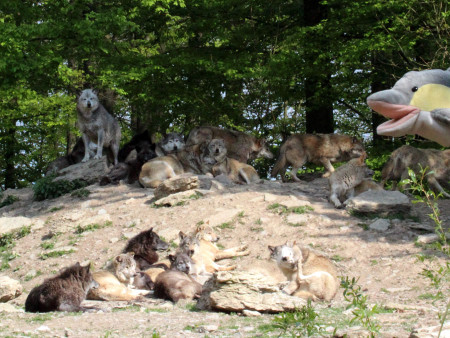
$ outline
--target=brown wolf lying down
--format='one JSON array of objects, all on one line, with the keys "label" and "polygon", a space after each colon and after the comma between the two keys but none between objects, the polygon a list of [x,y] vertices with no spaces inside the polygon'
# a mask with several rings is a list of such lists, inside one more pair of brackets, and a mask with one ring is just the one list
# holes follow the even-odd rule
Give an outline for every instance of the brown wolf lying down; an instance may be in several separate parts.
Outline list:
[{"label": "brown wolf lying down", "polygon": [[331,301],[336,294],[339,287],[336,269],[331,261],[323,255],[306,247],[300,247],[293,243],[288,243],[275,247],[269,246],[271,260],[276,261],[278,266],[289,282],[283,289],[284,293],[306,299]]},{"label": "brown wolf lying down", "polygon": [[292,165],[291,175],[293,180],[299,182],[297,175],[297,171],[307,162],[311,162],[315,164],[322,164],[325,168],[324,177],[327,177],[335,170],[331,163],[351,160],[349,159],[360,157],[364,151],[364,147],[361,141],[353,137],[347,135],[333,134],[293,134],[281,145],[279,156],[272,171],[272,176],[275,177],[280,174],[283,181],[286,181],[285,173],[288,166]]},{"label": "brown wolf lying down", "polygon": [[168,299],[176,303],[181,299],[192,300],[190,299],[199,298],[202,292],[202,285],[189,275],[194,264],[188,253],[183,252],[179,252],[174,256],[170,256],[171,264],[170,269],[161,273],[156,277],[154,291],[154,295],[159,298]]},{"label": "brown wolf lying down", "polygon": [[102,271],[94,272],[93,275],[94,280],[99,284],[98,288],[90,290],[87,297],[88,299],[110,301],[129,301],[141,299],[145,295],[150,292],[146,290],[134,290],[134,280],[136,273],[136,263],[133,257],[135,253],[127,253],[116,256],[113,261],[112,271]]},{"label": "brown wolf lying down", "polygon": [[219,271],[225,271],[234,270],[237,266],[232,266],[218,265],[215,261],[228,258],[247,255],[250,253],[247,249],[247,245],[221,250],[214,243],[219,239],[211,228],[205,225],[199,225],[192,235],[187,235],[180,231],[179,235],[180,241],[179,249],[188,253],[191,249],[193,252],[192,259],[196,265],[197,274],[208,274]]},{"label": "brown wolf lying down", "polygon": [[94,280],[90,270],[90,266],[82,267],[78,262],[76,264],[67,268],[55,277],[46,280],[40,285],[31,290],[25,302],[25,311],[30,312],[68,311],[73,312],[83,311],[87,308],[82,308],[80,304],[85,298],[90,289],[98,287],[98,283]]},{"label": "brown wolf lying down", "polygon": [[391,155],[389,159],[384,166],[382,170],[382,185],[384,186],[387,180],[394,180],[393,188],[396,188],[397,182],[409,177],[408,168],[412,169],[418,176],[420,172],[420,168],[428,168],[427,172],[429,173],[425,178],[429,186],[436,193],[442,193],[446,198],[450,198],[450,194],[444,191],[444,187],[450,190],[450,149],[440,151],[435,149],[420,149],[405,145],[395,150]]},{"label": "brown wolf lying down", "polygon": [[165,156],[157,157],[149,161],[143,165],[139,177],[139,181],[142,186],[148,188],[155,188],[165,180],[184,173],[202,174],[200,159],[203,151],[203,147],[199,145],[195,145],[172,153]]},{"label": "brown wolf lying down", "polygon": [[262,138],[260,139],[242,132],[224,129],[216,127],[202,126],[193,129],[190,133],[186,142],[186,148],[195,145],[208,144],[213,139],[223,139],[228,152],[228,156],[239,161],[246,164],[249,160],[253,160],[259,157],[263,157],[271,159],[273,156],[266,144],[266,140]]}]

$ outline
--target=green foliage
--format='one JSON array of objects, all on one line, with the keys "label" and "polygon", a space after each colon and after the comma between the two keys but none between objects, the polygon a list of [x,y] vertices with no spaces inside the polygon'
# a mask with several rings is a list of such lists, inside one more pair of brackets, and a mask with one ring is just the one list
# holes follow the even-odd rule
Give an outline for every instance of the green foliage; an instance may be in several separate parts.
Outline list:
[{"label": "green foliage", "polygon": [[86,187],[88,183],[82,180],[77,179],[72,181],[62,180],[54,181],[55,176],[49,175],[38,180],[33,186],[34,198],[39,201],[47,199],[55,198],[78,189]]},{"label": "green foliage", "polygon": [[314,210],[311,206],[305,205],[307,206],[292,207],[288,208],[278,203],[275,203],[268,206],[267,209],[273,212],[280,214],[289,214],[287,213],[303,214]]},{"label": "green foliage", "polygon": [[352,313],[354,317],[351,319],[350,323],[358,322],[369,331],[371,337],[375,337],[375,334],[378,333],[381,327],[379,323],[372,317],[380,312],[380,308],[376,304],[371,307],[367,304],[367,296],[362,295],[362,290],[361,286],[357,285],[358,279],[355,278],[349,279],[349,277],[345,277],[345,279],[341,279],[341,287],[344,288],[343,296],[346,301],[351,302],[347,307],[347,309],[354,307]]},{"label": "green foliage", "polygon": [[[438,264],[438,266],[431,268],[427,267],[422,270],[421,275],[429,279],[430,283],[436,290],[436,294],[428,293],[425,295],[421,295],[422,298],[426,297],[432,299],[436,302],[442,300],[446,301],[443,312],[439,313],[439,319],[441,324],[438,336],[440,338],[442,330],[450,309],[450,301],[448,283],[450,279],[450,263],[448,259],[450,259],[450,246],[447,237],[450,231],[444,229],[437,200],[442,194],[437,194],[430,190],[425,186],[426,176],[432,173],[426,168],[421,167],[418,175],[412,170],[408,168],[409,178],[401,182],[403,185],[407,185],[409,190],[414,194],[415,199],[412,203],[423,203],[428,206],[431,212],[428,216],[432,219],[435,224],[435,232],[438,237],[438,242],[434,243],[434,247],[446,257],[447,259],[444,265]],[[425,255],[418,256],[420,261],[425,262]]]},{"label": "green foliage", "polygon": [[85,226],[78,225],[75,231],[75,234],[81,234],[87,231],[92,231],[100,229],[107,227],[112,226],[112,222],[111,221],[107,221],[103,224],[93,223],[94,224],[89,224]]},{"label": "green foliage", "polygon": [[45,253],[42,253],[39,255],[40,259],[45,260],[49,258],[55,258],[76,252],[72,249],[68,250],[58,250]]},{"label": "green foliage", "polygon": [[81,199],[86,198],[90,195],[91,192],[87,189],[83,188],[76,190],[71,193],[71,194],[72,197],[76,197]]},{"label": "green foliage", "polygon": [[274,327],[282,330],[283,334],[287,333],[294,337],[301,337],[305,336],[309,337],[315,335],[320,335],[325,334],[325,330],[320,324],[319,317],[311,303],[309,299],[307,305],[303,306],[302,308],[298,309],[293,312],[284,312],[274,318],[273,323]]},{"label": "green foliage", "polygon": [[19,197],[12,195],[8,195],[4,200],[0,202],[0,208],[4,207],[5,206],[13,204],[15,202],[20,200]]},{"label": "green foliage", "polygon": [[15,245],[15,240],[22,238],[29,234],[31,231],[31,227],[27,227],[23,227],[16,231],[6,234],[0,235],[0,258],[1,260],[0,271],[6,270],[10,268],[9,262],[18,256],[12,252],[12,249]]}]

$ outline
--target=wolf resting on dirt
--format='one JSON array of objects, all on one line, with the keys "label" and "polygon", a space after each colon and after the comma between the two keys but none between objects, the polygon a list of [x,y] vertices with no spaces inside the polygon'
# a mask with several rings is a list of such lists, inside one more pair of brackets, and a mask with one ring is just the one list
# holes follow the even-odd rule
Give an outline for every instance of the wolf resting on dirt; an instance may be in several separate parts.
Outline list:
[{"label": "wolf resting on dirt", "polygon": [[162,140],[156,144],[156,149],[155,149],[157,156],[161,157],[171,153],[179,151],[185,148],[185,143],[183,135],[174,132],[168,134],[164,136]]},{"label": "wolf resting on dirt", "polygon": [[76,312],[86,310],[79,305],[85,298],[90,289],[98,287],[98,283],[94,280],[90,270],[90,265],[83,267],[78,263],[76,264],[67,268],[57,276],[46,280],[40,285],[33,288],[30,292],[25,303],[25,311],[30,312],[70,311]]},{"label": "wolf resting on dirt", "polygon": [[228,152],[228,156],[243,163],[247,163],[248,160],[253,160],[259,157],[263,157],[271,159],[273,155],[267,147],[265,139],[258,139],[255,137],[242,132],[214,127],[203,126],[195,128],[191,131],[186,142],[186,147],[203,144],[208,144],[213,139],[223,139]]},{"label": "wolf resting on dirt", "polygon": [[250,253],[247,249],[247,245],[221,250],[213,243],[218,241],[218,237],[211,228],[204,225],[199,225],[191,235],[187,235],[180,231],[179,235],[180,243],[179,248],[186,252],[193,251],[192,260],[195,262],[197,270],[199,274],[205,274],[220,271],[227,271],[235,269],[237,266],[226,266],[215,263],[215,261],[228,258],[247,255]]},{"label": "wolf resting on dirt", "polygon": [[191,270],[194,263],[188,253],[181,251],[174,256],[170,255],[169,258],[171,262],[170,269],[161,273],[156,277],[154,291],[155,296],[164,299],[169,299],[176,303],[181,299],[185,299],[190,300],[195,298],[199,298],[202,292],[202,285],[196,281],[193,277],[190,276]]},{"label": "wolf resting on dirt", "polygon": [[88,161],[90,157],[89,152],[89,143],[90,141],[97,144],[97,153],[94,157],[94,159],[98,159],[102,157],[103,147],[109,148],[113,155],[115,166],[118,162],[118,156],[121,134],[121,130],[118,123],[106,110],[99,102],[98,98],[95,92],[91,89],[87,89],[82,91],[78,99],[77,107],[78,115],[78,126],[82,134],[82,138],[85,146],[85,154],[82,162]]},{"label": "wolf resting on dirt", "polygon": [[288,166],[292,165],[291,177],[295,181],[300,182],[300,179],[296,176],[298,171],[305,163],[310,162],[317,164],[322,164],[325,168],[324,177],[327,177],[335,170],[331,163],[346,161],[361,156],[364,151],[364,147],[361,141],[351,136],[336,134],[293,134],[286,140],[280,148],[280,153],[276,163],[272,171],[272,176],[276,177],[279,173],[284,183],[286,180],[285,174]]},{"label": "wolf resting on dirt", "polygon": [[146,290],[134,290],[134,278],[136,274],[136,263],[133,257],[135,253],[127,253],[116,256],[113,261],[111,271],[104,270],[104,271],[93,272],[93,279],[99,284],[98,288],[90,290],[87,296],[88,299],[110,301],[130,301],[139,299],[150,292]]},{"label": "wolf resting on dirt", "polygon": [[305,299],[330,301],[336,295],[339,285],[337,278],[337,272],[332,262],[325,256],[309,248],[296,246],[296,242],[292,243],[288,243],[278,246],[268,246],[270,253],[270,258],[276,262],[280,270],[286,277],[289,283],[283,288],[283,292]]},{"label": "wolf resting on dirt", "polygon": [[158,261],[159,257],[156,251],[159,250],[168,250],[168,244],[159,237],[158,234],[153,231],[153,228],[148,229],[150,230],[143,231],[132,238],[128,242],[122,253],[133,252],[134,254],[134,259],[136,262],[137,268],[142,271],[148,268]]},{"label": "wolf resting on dirt", "polygon": [[160,157],[156,157],[143,165],[139,177],[139,181],[142,186],[148,188],[155,188],[165,180],[184,173],[188,173],[201,174],[202,172],[200,160],[203,148],[201,145],[195,145]]},{"label": "wolf resting on dirt", "polygon": [[255,169],[250,165],[238,161],[227,156],[228,152],[223,139],[213,139],[208,144],[203,152],[201,159],[201,165],[203,173],[211,172],[215,177],[222,174],[227,176],[232,182],[239,184],[248,184],[259,181],[259,176]]}]

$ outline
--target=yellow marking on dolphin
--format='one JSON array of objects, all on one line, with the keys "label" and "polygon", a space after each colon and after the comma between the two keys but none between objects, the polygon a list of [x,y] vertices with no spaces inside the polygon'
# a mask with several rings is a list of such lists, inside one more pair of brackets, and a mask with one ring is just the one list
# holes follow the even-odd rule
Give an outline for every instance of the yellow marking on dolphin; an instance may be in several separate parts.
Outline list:
[{"label": "yellow marking on dolphin", "polygon": [[450,88],[444,85],[436,84],[427,84],[422,86],[415,92],[411,101],[410,105],[417,107],[424,111],[431,111],[435,109],[442,108],[450,108]]}]

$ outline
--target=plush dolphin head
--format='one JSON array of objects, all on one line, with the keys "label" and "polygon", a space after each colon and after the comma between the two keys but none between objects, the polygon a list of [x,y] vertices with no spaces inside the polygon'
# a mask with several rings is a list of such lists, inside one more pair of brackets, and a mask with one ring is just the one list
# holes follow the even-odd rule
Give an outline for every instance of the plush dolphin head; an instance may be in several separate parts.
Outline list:
[{"label": "plush dolphin head", "polygon": [[381,135],[394,136],[402,136],[408,134],[416,134],[437,142],[445,146],[450,146],[450,71],[436,70],[412,71],[407,73],[400,79],[395,84],[392,89],[380,91],[370,95],[367,99],[367,103],[373,110],[390,119],[377,127],[377,133]]}]

